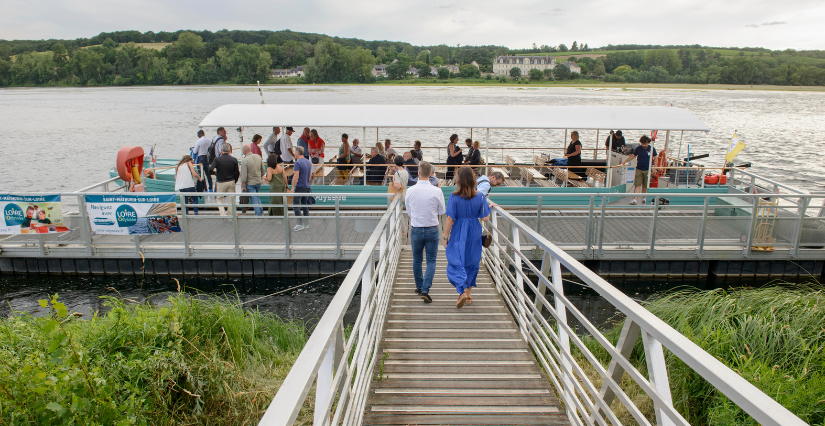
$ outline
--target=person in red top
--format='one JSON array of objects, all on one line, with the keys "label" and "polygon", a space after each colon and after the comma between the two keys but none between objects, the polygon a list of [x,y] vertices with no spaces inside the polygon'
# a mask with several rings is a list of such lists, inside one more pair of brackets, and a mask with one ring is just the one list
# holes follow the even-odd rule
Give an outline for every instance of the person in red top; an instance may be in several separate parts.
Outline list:
[{"label": "person in red top", "polygon": [[324,140],[319,137],[317,130],[313,129],[310,132],[310,139],[308,143],[310,151],[310,157],[312,164],[318,164],[323,163],[325,144]]},{"label": "person in red top", "polygon": [[262,153],[259,146],[260,142],[261,144],[262,136],[258,134],[253,135],[252,144],[250,146],[251,152],[260,156],[263,158],[263,157]]}]

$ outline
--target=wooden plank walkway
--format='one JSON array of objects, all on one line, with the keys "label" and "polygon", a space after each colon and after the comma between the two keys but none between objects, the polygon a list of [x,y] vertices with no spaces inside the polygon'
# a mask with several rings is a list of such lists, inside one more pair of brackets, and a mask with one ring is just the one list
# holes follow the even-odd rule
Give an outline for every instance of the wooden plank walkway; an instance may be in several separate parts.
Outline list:
[{"label": "wooden plank walkway", "polygon": [[364,425],[569,425],[568,419],[545,374],[539,366],[485,268],[480,269],[477,288],[473,290],[474,303],[457,310],[455,304],[458,294],[446,278],[446,259],[442,250],[439,254],[434,283],[430,291],[434,303],[426,304],[415,294],[411,252],[405,249],[401,254],[379,353],[385,359],[376,368],[365,413]]}]

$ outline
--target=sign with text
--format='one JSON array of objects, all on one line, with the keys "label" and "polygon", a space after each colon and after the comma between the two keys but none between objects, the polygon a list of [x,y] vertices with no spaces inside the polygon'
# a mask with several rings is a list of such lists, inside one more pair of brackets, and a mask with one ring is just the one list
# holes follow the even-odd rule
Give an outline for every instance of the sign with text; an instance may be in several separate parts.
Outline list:
[{"label": "sign with text", "polygon": [[149,196],[143,195],[116,194],[118,195],[86,195],[85,200],[92,231],[99,235],[137,235],[181,232],[176,209],[175,198],[174,194]]},{"label": "sign with text", "polygon": [[11,194],[0,194],[0,208],[4,214],[0,225],[0,234],[41,234],[63,232],[68,232],[69,228],[65,226],[62,214],[61,199],[60,195],[23,196]]}]

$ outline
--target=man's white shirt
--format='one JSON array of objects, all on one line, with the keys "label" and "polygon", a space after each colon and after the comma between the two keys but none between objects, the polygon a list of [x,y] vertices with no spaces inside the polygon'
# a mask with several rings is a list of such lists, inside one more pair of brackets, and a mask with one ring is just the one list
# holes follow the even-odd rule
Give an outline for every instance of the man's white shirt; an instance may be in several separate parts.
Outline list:
[{"label": "man's white shirt", "polygon": [[412,227],[430,227],[438,225],[438,216],[446,212],[446,208],[443,193],[440,188],[433,186],[426,180],[421,180],[417,183],[408,189],[405,199],[407,211],[409,215]]},{"label": "man's white shirt", "polygon": [[[208,137],[204,136],[197,140],[194,146],[196,152],[198,156],[204,156],[208,155],[208,149],[211,144],[211,140]],[[197,158],[193,159],[197,162]]]},{"label": "man's white shirt", "polygon": [[282,154],[281,155],[281,159],[285,162],[291,162],[294,160],[292,156],[288,150],[293,149],[293,146],[291,141],[291,137],[287,134],[283,133],[280,139],[281,149]]}]

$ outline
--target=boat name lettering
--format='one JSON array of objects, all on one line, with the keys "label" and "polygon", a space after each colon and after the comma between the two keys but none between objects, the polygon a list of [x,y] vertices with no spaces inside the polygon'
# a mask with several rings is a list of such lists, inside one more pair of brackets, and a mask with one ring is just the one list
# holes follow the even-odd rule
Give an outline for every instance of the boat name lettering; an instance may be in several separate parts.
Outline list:
[{"label": "boat name lettering", "polygon": [[0,196],[0,201],[7,201],[30,202],[47,202],[52,200],[46,200],[46,196],[22,196],[8,195]]},{"label": "boat name lettering", "polygon": [[317,201],[323,202],[330,201],[335,201],[336,199],[342,201],[346,201],[346,196],[336,196],[325,195],[321,196],[316,196]]}]

